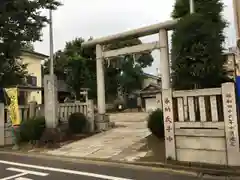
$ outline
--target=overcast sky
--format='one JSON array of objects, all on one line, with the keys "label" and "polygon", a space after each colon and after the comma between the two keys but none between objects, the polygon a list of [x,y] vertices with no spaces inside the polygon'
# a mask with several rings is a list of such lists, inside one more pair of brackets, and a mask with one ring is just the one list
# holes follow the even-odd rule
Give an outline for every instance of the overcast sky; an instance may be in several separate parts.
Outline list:
[{"label": "overcast sky", "polygon": [[[82,37],[86,39],[93,35],[94,38],[113,34],[132,29],[165,21],[170,19],[170,15],[172,11],[175,0],[60,0],[64,5],[53,13],[54,41],[54,50],[56,51],[64,48],[66,41],[72,40],[76,37]],[[223,0],[226,6],[224,12],[224,16],[230,23],[229,27],[226,30],[227,39],[226,44],[227,47],[235,45],[235,34],[233,20],[232,0]],[[43,42],[35,42],[35,51],[49,55],[49,34],[48,27],[43,29]],[[155,59],[153,66],[146,69],[145,71],[152,74],[156,74],[156,69],[160,67],[159,51],[156,51],[152,53]],[[149,42],[158,40],[156,35],[148,37],[142,38],[143,42]],[[44,11],[43,14],[48,15],[48,11]]]}]

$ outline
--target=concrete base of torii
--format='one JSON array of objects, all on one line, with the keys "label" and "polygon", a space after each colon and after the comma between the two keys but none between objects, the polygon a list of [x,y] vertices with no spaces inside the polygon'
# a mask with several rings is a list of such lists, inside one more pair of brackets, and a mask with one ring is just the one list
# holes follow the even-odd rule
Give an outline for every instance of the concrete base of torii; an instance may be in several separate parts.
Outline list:
[{"label": "concrete base of torii", "polygon": [[104,131],[108,129],[109,129],[110,120],[109,119],[109,115],[105,114],[97,114],[95,117],[96,127],[97,131]]}]

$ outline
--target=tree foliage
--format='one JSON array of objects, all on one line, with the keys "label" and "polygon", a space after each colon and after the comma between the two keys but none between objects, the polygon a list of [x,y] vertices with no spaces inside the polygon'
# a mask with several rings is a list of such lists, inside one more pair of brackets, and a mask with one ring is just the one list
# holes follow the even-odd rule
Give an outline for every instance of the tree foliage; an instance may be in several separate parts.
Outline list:
[{"label": "tree foliage", "polygon": [[[152,65],[153,59],[151,52],[143,52],[145,53],[140,53],[132,55],[126,55],[118,57],[110,58],[110,59],[106,61],[107,65],[105,73],[106,91],[116,95],[117,91],[119,88],[121,89],[123,94],[126,95],[135,91],[136,90],[141,88],[142,82],[144,78],[143,73],[143,68],[150,66]],[[108,50],[112,50],[142,44],[141,40],[137,38],[128,40],[122,41],[120,41],[112,43],[105,47]]]},{"label": "tree foliage", "polygon": [[[58,51],[54,54],[54,63],[53,61],[54,71],[55,75],[59,78],[58,79],[64,80],[66,76],[65,71],[64,69],[67,64],[66,57],[63,51],[60,50]],[[44,62],[44,74],[49,74],[50,61],[48,60]]]},{"label": "tree foliage", "polygon": [[44,26],[48,21],[47,17],[41,15],[40,13],[41,9],[49,8],[56,9],[60,4],[55,0],[40,0],[36,1],[22,0],[1,0],[0,7],[0,60],[0,85],[3,87],[14,85],[22,83],[24,78],[27,73],[26,69],[26,65],[23,64],[18,60],[21,54],[21,48],[30,42],[39,41],[41,36],[41,31]]},{"label": "tree foliage", "polygon": [[226,70],[224,69],[225,60],[222,55],[223,47],[223,43],[225,39],[223,31],[227,24],[222,18],[221,14],[223,10],[223,3],[219,0],[195,0],[195,14],[189,14],[189,0],[179,0],[176,1],[172,15],[173,18],[182,18],[178,22],[172,36],[172,68],[173,88],[179,89],[206,88],[220,86],[221,83],[227,80]]},{"label": "tree foliage", "polygon": [[67,84],[74,90],[78,100],[79,98],[80,88],[86,88],[91,87],[91,86],[95,80],[95,62],[85,57],[84,58],[84,53],[82,48],[81,45],[84,41],[85,40],[81,38],[77,38],[72,41],[68,42],[67,41],[64,51],[66,58],[67,56],[66,76],[66,80]]},{"label": "tree foliage", "polygon": [[[96,98],[97,94],[96,60],[95,62],[96,56],[95,47],[83,49],[80,45],[84,42],[84,38],[77,38],[67,43],[64,49],[65,50],[56,52],[54,56],[54,69],[55,73],[59,78],[64,79],[71,88],[76,95],[78,94],[81,88],[90,88],[89,94],[91,98]],[[110,59],[106,59],[104,64],[105,74],[105,86],[106,94],[112,96],[116,96],[120,85],[125,93],[129,93],[135,90],[140,88],[143,78],[143,73],[142,69],[152,64],[153,59],[149,51],[144,53],[135,57],[127,55],[120,57],[115,57]],[[138,39],[132,39],[134,40],[123,41],[110,44],[105,47],[106,50],[111,50],[139,44],[142,42]],[[45,64],[44,72],[48,74],[49,61],[46,61]],[[91,40],[92,38],[88,39]]]},{"label": "tree foliage", "polygon": [[[57,51],[54,55],[54,72],[58,79],[64,80],[78,99],[80,98],[80,89],[83,88],[89,88],[92,90],[88,93],[90,93],[90,97],[92,97],[96,96],[96,74],[95,61],[91,60],[90,56],[91,57],[93,56],[94,52],[89,50],[85,52],[80,45],[84,42],[84,38],[75,38],[75,39],[66,43],[65,48],[61,51],[62,50]],[[47,60],[44,64],[44,72],[45,74],[49,73],[49,60]]]}]

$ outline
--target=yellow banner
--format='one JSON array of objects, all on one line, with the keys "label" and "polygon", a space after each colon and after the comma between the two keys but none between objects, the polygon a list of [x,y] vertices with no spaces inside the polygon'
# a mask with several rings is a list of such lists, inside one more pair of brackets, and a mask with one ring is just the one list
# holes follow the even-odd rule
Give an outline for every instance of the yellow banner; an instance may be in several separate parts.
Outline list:
[{"label": "yellow banner", "polygon": [[16,88],[5,88],[5,90],[7,94],[10,99],[10,105],[8,106],[9,116],[13,126],[20,125],[21,122],[19,114],[18,97],[18,89]]}]

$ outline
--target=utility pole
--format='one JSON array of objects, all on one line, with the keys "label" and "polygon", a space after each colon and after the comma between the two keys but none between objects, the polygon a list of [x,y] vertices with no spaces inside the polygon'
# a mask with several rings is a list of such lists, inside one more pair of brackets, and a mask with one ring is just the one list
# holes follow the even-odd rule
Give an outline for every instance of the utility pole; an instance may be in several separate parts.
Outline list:
[{"label": "utility pole", "polygon": [[194,0],[189,0],[190,10],[190,12],[191,14],[195,12],[195,5]]},{"label": "utility pole", "polygon": [[54,71],[53,56],[53,34],[52,19],[52,9],[49,9],[49,35],[50,43],[49,41],[50,47],[50,68],[49,66],[50,71],[50,75],[52,76],[54,75]]},{"label": "utility pole", "polygon": [[[189,0],[190,14],[193,14],[195,11],[195,4],[194,0]],[[197,89],[197,84],[194,84],[194,88]]]},{"label": "utility pole", "polygon": [[57,124],[58,124],[57,117],[57,80],[55,74],[54,76],[53,50],[53,36],[52,9],[49,9],[49,45],[50,57],[49,74],[44,76],[44,107],[45,113],[46,127],[49,128],[56,128]]}]

